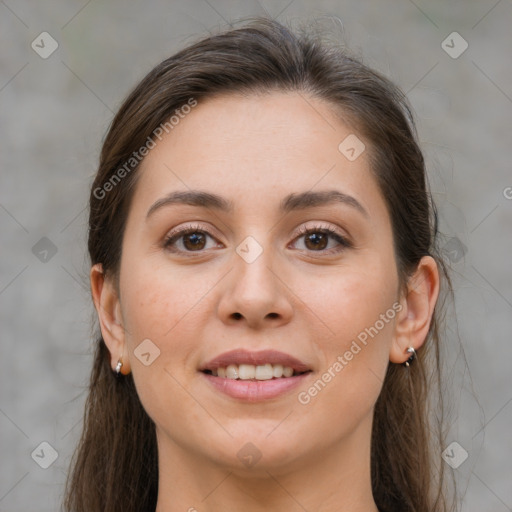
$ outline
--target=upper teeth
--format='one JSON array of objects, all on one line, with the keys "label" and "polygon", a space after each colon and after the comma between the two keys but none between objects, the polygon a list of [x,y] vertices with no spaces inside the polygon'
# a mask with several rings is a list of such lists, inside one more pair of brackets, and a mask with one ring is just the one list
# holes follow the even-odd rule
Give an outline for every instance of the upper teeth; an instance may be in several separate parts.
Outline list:
[{"label": "upper teeth", "polygon": [[258,365],[242,364],[238,365],[232,364],[226,367],[220,367],[215,370],[212,370],[212,374],[219,377],[233,379],[250,380],[248,379],[265,380],[269,380],[273,378],[290,377],[293,375],[294,371],[292,367],[285,366],[278,364],[274,365],[270,364]]}]

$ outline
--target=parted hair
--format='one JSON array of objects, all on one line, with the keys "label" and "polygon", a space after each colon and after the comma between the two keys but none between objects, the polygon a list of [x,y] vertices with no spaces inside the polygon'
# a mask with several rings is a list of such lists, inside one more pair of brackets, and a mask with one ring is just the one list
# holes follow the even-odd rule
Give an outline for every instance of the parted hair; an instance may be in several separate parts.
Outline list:
[{"label": "parted hair", "polygon": [[[136,166],[105,195],[96,194],[148,139],[154,139],[154,131],[192,98],[199,102],[219,94],[242,93],[296,92],[323,100],[368,143],[371,169],[383,197],[391,219],[395,257],[401,286],[405,286],[423,256],[433,256],[441,270],[441,289],[452,290],[450,279],[437,246],[438,227],[436,210],[430,196],[423,155],[418,143],[413,117],[405,96],[390,80],[365,65],[341,44],[327,40],[310,28],[293,29],[268,17],[246,19],[241,26],[202,37],[154,67],[129,94],[112,121],[102,147],[98,169],[91,189],[89,209],[88,246],[91,264],[101,263],[105,274],[117,280],[125,225],[138,174]],[[371,445],[371,479],[374,499],[381,512],[445,512],[451,509],[446,495],[441,450],[443,439],[443,398],[440,385],[442,304],[438,300],[426,340],[410,369],[390,363],[374,412]],[[67,512],[149,512],[155,510],[158,491],[158,454],[154,424],[140,402],[131,374],[117,378],[110,365],[110,355],[100,332],[95,339],[95,352],[85,409],[82,435],[72,459],[68,475],[64,507]]]}]

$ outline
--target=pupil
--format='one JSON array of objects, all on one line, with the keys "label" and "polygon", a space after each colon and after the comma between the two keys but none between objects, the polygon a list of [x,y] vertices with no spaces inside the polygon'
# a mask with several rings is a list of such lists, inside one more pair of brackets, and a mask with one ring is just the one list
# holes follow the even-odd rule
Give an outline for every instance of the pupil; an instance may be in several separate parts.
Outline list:
[{"label": "pupil", "polygon": [[189,236],[185,239],[190,243],[192,247],[197,248],[203,242],[204,244],[204,239],[203,235],[195,233],[192,234],[188,235]]},{"label": "pupil", "polygon": [[318,234],[314,233],[314,234],[309,235],[307,239],[308,241],[313,243],[314,247],[319,248],[324,248],[326,244],[325,245],[326,238],[325,234]]}]

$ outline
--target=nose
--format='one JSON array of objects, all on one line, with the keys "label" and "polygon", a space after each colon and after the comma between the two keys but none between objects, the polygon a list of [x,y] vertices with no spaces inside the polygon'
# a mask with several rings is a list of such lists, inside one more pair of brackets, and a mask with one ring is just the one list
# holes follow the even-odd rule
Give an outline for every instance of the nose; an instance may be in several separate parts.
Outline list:
[{"label": "nose", "polygon": [[234,266],[224,281],[223,293],[218,306],[218,314],[222,321],[227,324],[245,323],[249,327],[256,329],[267,327],[277,327],[288,323],[292,317],[293,307],[291,300],[292,293],[282,272],[276,271],[276,256],[270,249],[266,249],[253,261],[241,257],[238,253],[234,253]]}]

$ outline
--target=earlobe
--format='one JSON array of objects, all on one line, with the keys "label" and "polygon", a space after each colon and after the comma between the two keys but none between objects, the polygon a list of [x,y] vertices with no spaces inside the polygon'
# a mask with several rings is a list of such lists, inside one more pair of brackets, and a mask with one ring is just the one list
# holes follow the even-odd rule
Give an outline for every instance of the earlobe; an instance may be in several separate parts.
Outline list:
[{"label": "earlobe", "polygon": [[111,279],[105,276],[101,263],[92,266],[90,273],[90,281],[93,300],[98,316],[102,336],[111,354],[111,367],[115,371],[119,361],[122,361],[121,373],[125,375],[129,373],[130,368],[129,361],[126,352],[125,330],[123,326],[123,322],[120,304],[114,284]]},{"label": "earlobe", "polygon": [[439,273],[436,262],[431,256],[424,256],[420,261],[416,270],[407,283],[407,288],[401,301],[403,308],[396,320],[394,336],[390,352],[390,361],[394,363],[403,363],[407,362],[411,354],[406,351],[411,347],[417,351],[424,343],[428,334],[439,292]]}]

